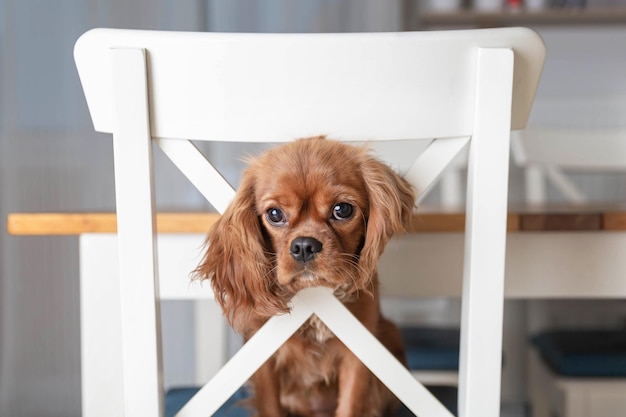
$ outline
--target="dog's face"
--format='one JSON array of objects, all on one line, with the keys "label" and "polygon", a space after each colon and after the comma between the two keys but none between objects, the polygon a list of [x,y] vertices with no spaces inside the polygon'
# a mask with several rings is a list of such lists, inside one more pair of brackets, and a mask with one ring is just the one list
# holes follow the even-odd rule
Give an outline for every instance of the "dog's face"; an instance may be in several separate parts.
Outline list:
[{"label": "dog's face", "polygon": [[369,197],[355,148],[320,139],[309,142],[296,142],[268,153],[252,167],[256,179],[255,190],[256,211],[260,218],[267,237],[269,250],[274,256],[275,277],[277,284],[291,293],[310,286],[327,286],[337,290],[348,291],[355,286],[363,285],[362,281],[371,275],[372,271],[364,270],[358,262],[364,242],[369,211]]},{"label": "dog's face", "polygon": [[268,317],[288,310],[288,300],[300,289],[311,286],[325,286],[333,288],[338,295],[347,297],[360,291],[369,292],[379,257],[392,234],[403,229],[411,214],[414,202],[414,195],[410,185],[389,168],[372,157],[366,149],[319,138],[311,138],[297,141],[275,148],[250,162],[234,201],[207,237],[208,245],[205,257],[196,272],[200,279],[210,279],[219,302],[236,328],[252,316]]}]

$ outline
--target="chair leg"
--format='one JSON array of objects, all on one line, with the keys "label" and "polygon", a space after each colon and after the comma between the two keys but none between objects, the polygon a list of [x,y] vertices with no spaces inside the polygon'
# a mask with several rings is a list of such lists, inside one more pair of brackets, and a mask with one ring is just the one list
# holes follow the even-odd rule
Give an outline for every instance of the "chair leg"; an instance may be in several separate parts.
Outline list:
[{"label": "chair leg", "polygon": [[475,133],[470,144],[468,167],[468,186],[463,291],[459,396],[459,417],[497,417],[500,412],[502,329],[508,178],[513,61],[513,51],[506,49],[478,49],[478,64],[475,125]]},{"label": "chair leg", "polygon": [[149,120],[145,50],[140,49],[113,49],[114,105],[117,127],[114,134],[114,151],[121,305],[124,319],[122,323],[122,348],[124,367],[124,395],[125,413],[126,417],[161,416],[164,410],[160,340],[160,322],[157,273],[156,268],[156,244],[153,184],[152,149]]},{"label": "chair leg", "polygon": [[81,348],[81,403],[82,417],[124,416],[123,389],[122,343],[119,281],[117,275],[116,266],[108,265],[111,259],[115,259],[117,247],[117,239],[115,235],[94,234],[82,234],[79,239],[80,268]]},{"label": "chair leg", "polygon": [[551,403],[552,393],[554,389],[552,378],[541,363],[541,359],[536,351],[532,348],[528,348],[527,360],[528,366],[528,388],[527,386],[532,417],[551,417],[554,408]]}]

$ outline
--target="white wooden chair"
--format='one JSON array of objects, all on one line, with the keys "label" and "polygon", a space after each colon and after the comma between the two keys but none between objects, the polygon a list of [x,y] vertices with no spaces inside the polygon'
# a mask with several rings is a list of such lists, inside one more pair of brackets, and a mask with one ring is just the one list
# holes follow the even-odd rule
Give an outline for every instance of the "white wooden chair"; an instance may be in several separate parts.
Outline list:
[{"label": "white wooden chair", "polygon": [[567,172],[580,173],[626,173],[626,128],[561,128],[549,126],[537,126],[517,133],[512,139],[512,154],[517,165],[524,168],[526,184],[526,201],[531,205],[543,205],[548,203],[547,185],[551,183],[569,205],[589,205],[591,198],[587,195],[567,176]]},{"label": "white wooden chair", "polygon": [[[155,141],[219,212],[224,211],[234,192],[189,140],[280,142],[322,133],[341,140],[400,140],[412,138],[436,138],[405,175],[423,193],[461,148],[470,142],[459,406],[460,416],[496,417],[499,413],[504,257],[506,228],[509,131],[525,127],[543,64],[545,50],[541,39],[532,31],[520,28],[484,30],[412,33],[332,34],[241,34],[185,33],[98,29],[87,32],[76,42],[75,59],[96,131],[113,133],[115,160],[122,322],[124,404],[127,417],[160,416],[163,410],[160,368],[159,327],[151,153],[151,145]],[[182,416],[210,415],[313,313],[317,314],[340,339],[418,416],[451,416],[325,288],[313,288],[295,295],[292,313],[271,319],[178,414]]]}]

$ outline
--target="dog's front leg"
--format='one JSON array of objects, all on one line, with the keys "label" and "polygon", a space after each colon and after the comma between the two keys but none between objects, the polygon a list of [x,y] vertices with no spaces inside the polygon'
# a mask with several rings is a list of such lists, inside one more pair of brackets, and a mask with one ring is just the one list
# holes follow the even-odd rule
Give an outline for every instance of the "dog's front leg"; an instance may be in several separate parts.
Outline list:
[{"label": "dog's front leg", "polygon": [[341,362],[339,369],[339,392],[338,405],[335,413],[335,417],[380,417],[384,410],[378,381],[375,377],[355,355],[346,350]]},{"label": "dog's front leg", "polygon": [[271,358],[255,372],[251,379],[254,391],[254,403],[258,412],[258,417],[281,417],[286,415],[280,405],[280,390],[278,377],[275,369],[274,358]]}]

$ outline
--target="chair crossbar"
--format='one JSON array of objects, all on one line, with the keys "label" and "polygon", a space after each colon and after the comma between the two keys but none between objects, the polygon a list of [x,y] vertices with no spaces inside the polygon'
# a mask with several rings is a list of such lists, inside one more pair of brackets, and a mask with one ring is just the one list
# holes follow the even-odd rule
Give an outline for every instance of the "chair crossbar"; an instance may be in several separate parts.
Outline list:
[{"label": "chair crossbar", "polygon": [[[155,138],[154,140],[175,165],[189,180],[207,200],[220,214],[224,212],[230,202],[234,198],[235,192],[233,188],[197,148],[191,141],[175,139]],[[422,154],[418,156],[404,177],[416,187],[417,196],[416,201],[418,205],[437,182],[447,167],[454,159],[468,144],[470,137],[447,138],[434,139]]]},{"label": "chair crossbar", "polygon": [[454,417],[392,354],[371,334],[333,294],[332,288],[315,287],[302,290],[291,300],[291,313],[272,317],[237,353],[181,410],[176,417],[189,417],[202,414],[211,415],[242,385],[250,378],[253,373],[314,313],[370,370],[376,376],[417,416],[442,417]]},{"label": "chair crossbar", "polygon": [[[182,408],[176,417],[189,417],[201,414],[213,415],[254,373],[312,314],[316,314],[343,343],[417,416],[452,417],[449,411],[377,340],[327,288],[310,288],[302,291],[293,298],[291,314],[272,317],[213,378]],[[178,168],[219,212],[223,213],[236,192],[193,143],[187,140],[157,138],[153,139]],[[423,197],[438,179],[440,175],[451,162],[466,146],[471,137],[434,139],[426,150],[417,159],[404,177],[417,187],[419,198]],[[220,194],[227,197],[215,199],[214,194]],[[215,192],[218,186],[222,192]]]},{"label": "chair crossbar", "polygon": [[191,141],[187,140],[158,138],[153,139],[176,166],[200,192],[215,209],[221,214],[225,211],[235,195],[235,191],[232,186],[228,183],[220,173],[204,156]]},{"label": "chair crossbar", "polygon": [[288,338],[311,316],[312,312],[307,305],[293,301],[290,313],[271,317],[218,372],[179,412],[175,417],[192,417],[202,415],[213,415],[235,392],[241,386],[250,378],[259,367],[263,365]]},{"label": "chair crossbar", "polygon": [[434,139],[419,157],[415,161],[411,167],[403,177],[416,187],[416,203],[419,204],[444,172],[446,168],[465,147],[468,143],[471,137],[457,137],[453,138],[448,138]]},{"label": "chair crossbar", "polygon": [[453,417],[449,410],[418,381],[405,366],[400,363],[374,335],[332,294],[332,290],[320,287],[315,287],[301,291],[295,301],[299,303],[306,303],[311,309],[348,348],[361,360],[363,364],[389,388],[416,416],[441,417]]}]

